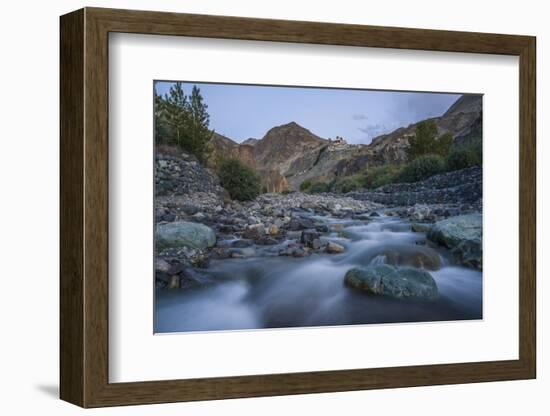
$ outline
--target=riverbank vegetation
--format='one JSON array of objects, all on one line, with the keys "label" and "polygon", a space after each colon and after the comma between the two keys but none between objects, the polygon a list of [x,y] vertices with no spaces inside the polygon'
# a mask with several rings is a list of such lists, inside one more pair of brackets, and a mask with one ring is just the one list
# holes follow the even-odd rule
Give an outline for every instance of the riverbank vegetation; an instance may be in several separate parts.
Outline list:
[{"label": "riverbank vegetation", "polygon": [[424,180],[434,175],[463,169],[474,166],[481,166],[483,158],[481,137],[475,137],[462,144],[452,144],[453,136],[447,133],[437,137],[437,127],[433,121],[419,122],[415,136],[409,139],[410,144],[407,150],[407,162],[399,164],[389,164],[367,168],[364,172],[357,174],[335,178],[330,181],[320,182],[304,181],[300,187],[301,191],[312,193],[332,192],[337,193],[345,193],[364,188],[375,189],[381,186],[393,183],[410,183]]}]

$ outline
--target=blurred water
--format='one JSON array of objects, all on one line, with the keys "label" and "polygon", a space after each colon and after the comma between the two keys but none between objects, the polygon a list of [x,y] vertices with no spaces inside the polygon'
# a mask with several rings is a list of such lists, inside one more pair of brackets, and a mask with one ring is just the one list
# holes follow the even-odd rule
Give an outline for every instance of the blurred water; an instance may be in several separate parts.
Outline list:
[{"label": "blurred water", "polygon": [[[156,291],[155,332],[178,332],[332,325],[476,319],[482,319],[482,273],[471,269],[450,265],[447,251],[438,250],[442,269],[430,272],[438,285],[440,296],[435,302],[405,301],[363,294],[345,287],[343,281],[346,271],[355,266],[384,263],[387,259],[383,252],[389,248],[406,252],[410,250],[428,250],[415,244],[425,238],[424,234],[410,232],[410,223],[396,218],[381,216],[366,224],[325,218],[325,222],[334,230],[324,238],[344,245],[347,252],[337,255],[317,254],[304,258],[294,258],[274,256],[281,247],[269,247],[272,257],[256,257],[213,261],[205,272],[218,284],[190,289]],[[349,225],[342,229],[338,224]]]}]

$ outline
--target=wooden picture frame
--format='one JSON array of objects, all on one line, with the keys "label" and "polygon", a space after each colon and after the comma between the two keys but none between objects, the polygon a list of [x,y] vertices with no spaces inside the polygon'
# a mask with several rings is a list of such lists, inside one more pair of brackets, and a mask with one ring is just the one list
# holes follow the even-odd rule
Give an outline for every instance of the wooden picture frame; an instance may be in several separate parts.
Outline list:
[{"label": "wooden picture frame", "polygon": [[[306,22],[92,8],[86,8],[62,16],[60,21],[61,107],[61,148],[60,345],[60,395],[62,399],[83,407],[92,407],[327,392],[536,378],[536,298],[535,294],[536,212],[535,142],[536,114],[535,64],[536,42],[534,37],[524,36]],[[520,70],[520,144],[520,185],[519,350],[519,359],[515,360],[348,370],[124,383],[109,383],[108,374],[108,67],[108,36],[110,32],[305,43],[509,55],[519,56]]]}]

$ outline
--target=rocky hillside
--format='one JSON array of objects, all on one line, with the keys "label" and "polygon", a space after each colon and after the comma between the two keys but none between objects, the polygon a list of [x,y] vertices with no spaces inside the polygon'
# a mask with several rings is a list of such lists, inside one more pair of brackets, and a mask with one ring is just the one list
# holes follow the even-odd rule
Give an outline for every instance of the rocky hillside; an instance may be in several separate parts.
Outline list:
[{"label": "rocky hillside", "polygon": [[363,169],[369,163],[374,163],[378,160],[368,146],[347,144],[343,139],[334,141],[321,138],[294,122],[272,128],[261,140],[249,139],[239,144],[224,136],[215,133],[212,139],[213,149],[209,163],[213,168],[222,157],[236,158],[259,172],[265,187],[271,192],[281,192],[289,189],[296,190],[304,180],[320,181],[329,179],[337,175],[345,175],[355,173],[358,169]]},{"label": "rocky hillside", "polygon": [[482,188],[482,169],[478,166],[433,176],[423,181],[411,183],[401,183],[389,184],[373,190],[362,190],[346,194],[348,196],[361,200],[367,200],[391,206],[408,206],[418,204],[474,204],[474,208],[481,210]]},{"label": "rocky hillside", "polygon": [[272,128],[266,134],[263,138],[254,145],[254,153],[258,164],[266,168],[277,170],[284,174],[288,171],[293,162],[299,159],[310,151],[319,149],[325,145],[327,141],[315,135],[306,129],[294,122]]},{"label": "rocky hillside", "polygon": [[[399,163],[405,161],[409,138],[414,136],[418,123],[412,124],[376,138],[368,145],[355,145],[346,143],[345,139],[329,140],[320,137],[294,122],[271,128],[261,140],[251,138],[239,144],[228,138],[216,133],[212,139],[213,149],[209,164],[214,167],[221,158],[236,158],[259,172],[265,186],[269,192],[280,192],[288,189],[297,190],[302,182],[309,180],[314,182],[329,180],[336,176],[351,175],[371,166],[377,166],[387,163]],[[482,95],[462,95],[442,116],[431,119],[436,122],[440,134],[451,133],[456,143],[463,143],[473,138],[482,136]]]},{"label": "rocky hillside", "polygon": [[[440,134],[451,133],[455,141],[460,142],[476,134],[481,137],[482,115],[482,95],[468,95],[464,94],[441,116],[430,119],[435,121]],[[406,150],[409,138],[414,136],[418,122],[405,127],[400,128],[388,134],[382,135],[372,140],[369,148],[385,162],[402,162],[406,160]]]}]

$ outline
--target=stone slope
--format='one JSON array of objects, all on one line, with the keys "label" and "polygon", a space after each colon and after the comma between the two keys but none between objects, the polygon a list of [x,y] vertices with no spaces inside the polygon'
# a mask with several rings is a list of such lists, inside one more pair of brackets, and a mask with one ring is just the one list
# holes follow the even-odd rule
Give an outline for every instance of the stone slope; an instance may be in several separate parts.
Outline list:
[{"label": "stone slope", "polygon": [[463,203],[480,205],[482,197],[482,169],[478,166],[433,176],[423,181],[410,183],[389,184],[373,190],[364,190],[352,192],[345,195],[358,199],[394,206],[409,206],[417,204],[442,204]]}]

